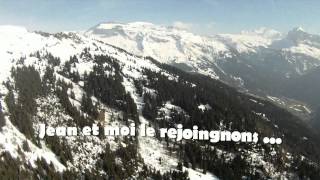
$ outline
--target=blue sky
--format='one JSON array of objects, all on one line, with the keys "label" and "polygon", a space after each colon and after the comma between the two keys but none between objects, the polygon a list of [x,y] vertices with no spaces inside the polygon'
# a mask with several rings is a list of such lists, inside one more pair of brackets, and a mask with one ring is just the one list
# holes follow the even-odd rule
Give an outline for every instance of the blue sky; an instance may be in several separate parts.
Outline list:
[{"label": "blue sky", "polygon": [[145,21],[163,25],[170,25],[175,24],[189,29],[194,32],[202,34],[229,33],[235,33],[244,30],[250,30],[265,27],[272,28],[284,32],[288,31],[294,27],[301,26],[306,30],[313,33],[320,33],[320,25],[319,21],[320,13],[320,1],[316,0],[230,0],[0,0],[0,25],[8,24],[24,26],[32,30],[40,30],[54,32],[68,30],[85,30],[101,22],[110,21],[122,22],[141,21]]}]

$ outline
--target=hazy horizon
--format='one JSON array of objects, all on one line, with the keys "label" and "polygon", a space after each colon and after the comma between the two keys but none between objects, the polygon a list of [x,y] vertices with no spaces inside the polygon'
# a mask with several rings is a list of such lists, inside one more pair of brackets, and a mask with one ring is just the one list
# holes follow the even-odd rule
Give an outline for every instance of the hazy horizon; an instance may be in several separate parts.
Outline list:
[{"label": "hazy horizon", "polygon": [[201,34],[210,35],[222,33],[238,33],[242,31],[254,30],[263,27],[276,30],[284,33],[296,27],[303,27],[307,32],[319,34],[320,30],[320,25],[313,21],[320,16],[318,9],[320,5],[320,1],[301,1],[295,0],[291,1],[287,0],[283,1],[273,0],[263,1],[254,0],[249,2],[244,0],[235,1],[201,0],[197,1],[187,0],[189,2],[174,0],[155,1],[139,0],[135,1],[123,0],[119,1],[113,0],[104,1],[100,0],[86,1],[78,1],[74,0],[66,1],[60,0],[54,1],[40,0],[20,1],[15,0],[11,1],[0,1],[0,25],[16,25],[25,27],[30,30],[39,30],[49,32],[72,31],[83,31],[88,29],[101,22],[108,22],[112,21],[124,23],[139,21],[148,22],[159,25],[170,26],[179,26],[197,34]]},{"label": "hazy horizon", "polygon": [[280,31],[277,29],[275,29],[267,27],[261,26],[263,27],[258,27],[255,29],[245,29],[241,30],[238,32],[223,32],[211,33],[209,34],[205,33],[197,32],[191,29],[178,27],[173,24],[172,25],[160,24],[156,24],[151,22],[143,21],[120,22],[118,22],[120,21],[101,21],[101,22],[94,24],[91,26],[85,29],[66,30],[52,31],[48,31],[41,29],[36,29],[28,27],[23,25],[15,24],[0,24],[0,26],[8,26],[25,28],[29,31],[34,32],[38,32],[36,31],[50,33],[69,32],[78,32],[83,33],[96,26],[103,23],[115,23],[124,24],[141,22],[142,23],[151,23],[157,26],[170,27],[172,27],[187,31],[197,35],[208,36],[212,36],[222,34],[240,34],[242,33],[258,31],[262,29],[273,30],[277,32],[281,33],[281,35],[285,35],[286,34],[290,31],[298,28],[302,28],[303,31],[314,34],[319,35],[320,33],[316,33],[307,31],[304,27],[298,26],[293,27],[287,31]]}]

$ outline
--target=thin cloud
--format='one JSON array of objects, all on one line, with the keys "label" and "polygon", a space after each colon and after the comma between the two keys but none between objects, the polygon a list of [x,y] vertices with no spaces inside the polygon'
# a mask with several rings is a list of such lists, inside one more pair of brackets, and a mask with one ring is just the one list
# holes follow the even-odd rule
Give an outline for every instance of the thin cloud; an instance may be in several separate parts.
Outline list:
[{"label": "thin cloud", "polygon": [[187,23],[179,21],[174,21],[176,22],[173,22],[172,26],[175,28],[180,29],[187,30],[191,30],[194,25],[190,23]]},{"label": "thin cloud", "polygon": [[201,23],[191,23],[179,21],[176,21],[172,23],[172,27],[179,29],[186,30],[197,34],[206,35],[211,35],[215,34],[216,23],[215,22]]}]

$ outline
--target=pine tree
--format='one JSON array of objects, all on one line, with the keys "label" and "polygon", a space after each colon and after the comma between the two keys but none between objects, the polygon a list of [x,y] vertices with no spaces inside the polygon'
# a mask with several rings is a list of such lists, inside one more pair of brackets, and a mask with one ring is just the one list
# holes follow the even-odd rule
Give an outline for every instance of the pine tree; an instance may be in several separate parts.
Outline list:
[{"label": "pine tree", "polygon": [[61,62],[60,58],[54,57],[51,53],[47,53],[45,57],[48,61],[48,63],[54,67],[57,66],[59,66]]},{"label": "pine tree", "polygon": [[6,123],[5,120],[4,113],[3,115],[2,109],[1,102],[0,105],[0,131],[5,124]]},{"label": "pine tree", "polygon": [[[12,76],[14,80],[14,89],[10,88],[8,93],[5,99],[10,115],[10,119],[13,124],[23,133],[35,143],[34,130],[32,124],[32,119],[36,112],[37,108],[36,98],[40,96],[42,88],[42,84],[39,72],[32,66],[26,67],[28,66],[23,66],[16,69],[12,69]],[[14,96],[13,89],[18,93],[18,97],[16,100]]]},{"label": "pine tree", "polygon": [[26,152],[30,152],[30,148],[29,144],[27,140],[25,140],[24,142],[23,140],[22,149]]},{"label": "pine tree", "polygon": [[81,110],[94,118],[97,118],[98,116],[98,112],[96,108],[93,104],[92,100],[88,95],[84,94],[82,98],[81,105]]},{"label": "pine tree", "polygon": [[52,92],[54,90],[55,86],[56,77],[54,75],[54,70],[52,68],[48,67],[46,67],[46,70],[42,80],[42,84],[43,94],[44,96],[48,95],[48,93]]}]

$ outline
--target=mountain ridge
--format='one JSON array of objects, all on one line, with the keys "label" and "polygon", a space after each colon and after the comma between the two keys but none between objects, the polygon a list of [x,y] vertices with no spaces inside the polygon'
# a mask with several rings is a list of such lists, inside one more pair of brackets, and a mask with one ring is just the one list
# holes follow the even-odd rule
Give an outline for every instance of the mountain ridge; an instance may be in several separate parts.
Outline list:
[{"label": "mountain ridge", "polygon": [[[312,160],[319,158],[318,141],[313,131],[303,122],[291,114],[267,101],[240,93],[235,89],[217,80],[197,74],[186,73],[166,64],[162,64],[152,58],[135,55],[102,42],[77,34],[60,33],[56,34],[28,32],[23,33],[8,31],[8,34],[0,34],[5,41],[0,42],[2,82],[0,88],[1,98],[0,133],[5,139],[0,141],[0,151],[1,155],[0,172],[19,178],[16,172],[16,166],[22,166],[24,177],[81,178],[110,178],[127,179],[131,178],[178,179],[191,177],[213,179],[235,179],[245,176],[249,178],[280,178],[317,177],[319,170],[317,162]],[[154,138],[142,138],[82,137],[48,138],[39,142],[36,138],[37,123],[46,123],[52,126],[76,125],[81,127],[94,122],[100,122],[109,125],[125,125],[131,123],[145,123],[156,128],[164,126],[173,127],[180,122],[186,127],[196,124],[200,127],[256,131],[266,136],[282,137],[284,141],[283,146],[274,146],[262,144],[203,144],[192,141],[186,141],[182,143]],[[207,104],[211,107],[204,111],[200,106]],[[47,153],[51,155],[52,159],[45,159]],[[2,114],[6,120],[3,126]],[[54,172],[60,169],[64,173]]]},{"label": "mountain ridge", "polygon": [[[272,29],[262,28],[251,31],[244,31],[239,34],[218,34],[210,37],[193,34],[185,30],[173,29],[167,27],[150,24],[144,27],[133,23],[124,23],[114,25],[118,28],[113,29],[113,24],[103,23],[94,27],[101,26],[99,34],[94,32],[94,28],[87,31],[84,35],[95,38],[112,45],[120,47],[135,54],[152,57],[163,63],[166,63],[192,73],[199,73],[222,81],[243,91],[247,91],[251,93],[266,97],[270,95],[285,100],[286,93],[282,91],[289,88],[283,87],[289,79],[301,76],[320,66],[320,59],[319,36],[310,34],[299,28],[294,28],[287,33],[281,33]],[[111,27],[103,30],[103,26],[109,26]],[[299,112],[293,110],[293,113],[299,114]]]}]

